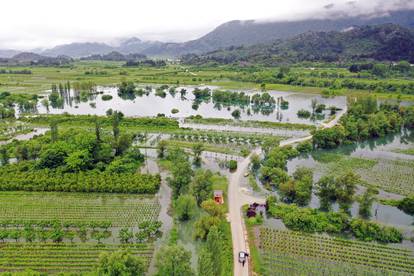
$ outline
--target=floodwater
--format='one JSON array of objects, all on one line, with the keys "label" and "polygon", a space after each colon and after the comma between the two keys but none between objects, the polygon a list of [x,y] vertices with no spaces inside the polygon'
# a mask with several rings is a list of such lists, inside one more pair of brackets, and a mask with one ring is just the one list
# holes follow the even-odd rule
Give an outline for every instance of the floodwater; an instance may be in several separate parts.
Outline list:
[{"label": "floodwater", "polygon": [[[337,153],[344,154],[349,156],[373,159],[414,160],[414,156],[410,155],[392,152],[397,149],[406,149],[414,146],[414,131],[405,131],[400,134],[393,135],[389,135],[383,138],[369,140],[369,141],[342,146],[333,150],[317,150],[307,155],[302,155],[291,160],[289,160],[287,165],[289,174],[291,174],[299,167],[317,168],[320,165],[317,160],[319,155],[325,153]],[[390,206],[375,202],[372,207],[371,211],[372,215],[371,219],[386,224],[393,225],[407,231],[413,230],[414,218],[395,207]],[[404,198],[403,196],[385,192],[381,190],[379,195],[381,198],[398,199]],[[313,208],[319,208],[319,198],[313,193],[309,206]],[[316,182],[326,173],[322,170],[314,170],[314,182]],[[355,201],[351,208],[351,213],[354,217],[358,216],[359,204]],[[357,194],[362,194],[365,189],[364,187],[358,187]],[[336,210],[339,208],[337,204],[333,204],[333,209]]]},{"label": "floodwater", "polygon": [[[202,101],[197,108],[193,106],[194,102],[194,96],[192,92],[196,87],[178,87],[174,95],[170,94],[167,88],[165,98],[155,95],[155,88],[148,95],[138,96],[133,96],[129,98],[123,98],[119,96],[116,87],[98,87],[97,91],[102,93],[94,94],[82,99],[80,98],[79,94],[72,91],[68,92],[64,97],[64,104],[61,108],[49,106],[49,110],[39,102],[37,109],[39,113],[43,113],[58,114],[66,112],[72,114],[87,114],[104,115],[108,109],[119,110],[123,112],[126,116],[135,116],[139,117],[154,116],[161,113],[169,117],[181,118],[193,115],[200,115],[206,118],[220,118],[233,119],[231,114],[236,108],[241,111],[240,120],[251,120],[313,124],[319,124],[329,117],[329,110],[324,111],[322,117],[317,120],[298,118],[297,113],[300,109],[312,110],[311,105],[312,100],[316,99],[319,104],[324,104],[328,107],[333,106],[343,109],[346,105],[346,98],[342,96],[327,98],[317,95],[287,92],[268,91],[269,94],[274,97],[275,101],[280,97],[289,102],[289,106],[286,109],[276,105],[274,108],[263,108],[258,110],[254,110],[253,106],[227,106],[215,104],[212,100]],[[102,94],[113,96],[112,100],[106,101],[102,100]],[[179,92],[182,88],[187,90],[186,96],[182,97]],[[242,91],[247,94],[252,95],[258,93],[257,91]],[[171,112],[173,108],[179,109],[179,113],[173,114]],[[213,89],[215,87],[207,87]]]}]

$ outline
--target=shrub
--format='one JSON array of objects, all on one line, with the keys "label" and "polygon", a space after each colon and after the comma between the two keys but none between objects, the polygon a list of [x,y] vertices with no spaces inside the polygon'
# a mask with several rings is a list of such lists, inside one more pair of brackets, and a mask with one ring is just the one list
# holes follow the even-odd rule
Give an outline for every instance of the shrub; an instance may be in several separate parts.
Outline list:
[{"label": "shrub", "polygon": [[108,101],[112,99],[114,97],[111,95],[103,94],[105,95],[101,95],[103,96],[101,97],[103,101]]}]

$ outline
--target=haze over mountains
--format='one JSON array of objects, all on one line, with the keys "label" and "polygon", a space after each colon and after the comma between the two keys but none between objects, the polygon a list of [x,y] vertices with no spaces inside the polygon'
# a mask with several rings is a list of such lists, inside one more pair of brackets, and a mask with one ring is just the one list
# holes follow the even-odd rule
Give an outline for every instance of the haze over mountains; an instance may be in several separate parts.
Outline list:
[{"label": "haze over mountains", "polygon": [[[150,57],[178,57],[187,54],[200,54],[225,48],[232,46],[249,46],[257,44],[269,43],[279,39],[287,39],[311,31],[318,32],[339,31],[347,29],[354,26],[375,25],[387,23],[393,23],[408,28],[414,28],[414,10],[394,11],[383,15],[350,16],[340,17],[336,19],[311,19],[296,21],[266,22],[257,22],[253,20],[247,21],[230,21],[219,26],[212,31],[198,39],[181,43],[170,43],[155,41],[143,41],[135,37],[129,38],[122,41],[116,46],[112,46],[108,44],[92,42],[82,43],[74,43],[57,46],[53,48],[41,51],[37,50],[32,51],[45,56],[69,56],[73,58],[78,58],[93,55],[102,55],[115,51],[125,54],[133,54],[137,53],[146,55]],[[6,49],[8,50],[0,50],[0,57],[10,57],[20,52]]]}]

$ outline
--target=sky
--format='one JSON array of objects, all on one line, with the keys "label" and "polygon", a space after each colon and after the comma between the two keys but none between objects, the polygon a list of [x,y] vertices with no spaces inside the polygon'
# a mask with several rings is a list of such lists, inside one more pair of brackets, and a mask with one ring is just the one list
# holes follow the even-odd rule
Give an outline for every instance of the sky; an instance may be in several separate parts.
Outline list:
[{"label": "sky", "polygon": [[414,0],[254,0],[147,0],[9,0],[0,2],[0,49],[16,49],[23,50],[52,47],[56,45],[74,42],[97,42],[116,43],[120,39],[133,36],[146,40],[175,41],[183,41],[195,39],[209,32],[219,25],[231,20],[242,20],[253,19],[261,21],[297,20],[307,18],[331,17],[346,14],[370,14],[409,7],[414,9]]}]

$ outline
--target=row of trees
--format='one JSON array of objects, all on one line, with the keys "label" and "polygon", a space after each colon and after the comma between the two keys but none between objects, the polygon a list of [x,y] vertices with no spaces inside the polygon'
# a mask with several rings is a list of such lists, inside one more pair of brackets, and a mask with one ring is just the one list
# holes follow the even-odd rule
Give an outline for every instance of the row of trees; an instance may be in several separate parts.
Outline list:
[{"label": "row of trees", "polygon": [[15,240],[17,243],[20,239],[24,239],[27,242],[33,242],[37,241],[41,242],[45,242],[49,240],[57,243],[61,242],[65,239],[70,240],[72,243],[75,238],[79,238],[83,242],[93,239],[100,243],[102,239],[110,238],[113,232],[106,230],[95,230],[82,226],[76,229],[64,229],[61,224],[57,223],[51,227],[47,228],[41,227],[35,227],[31,225],[27,225],[23,228],[8,228],[0,229],[0,240],[3,242],[8,239]]}]

